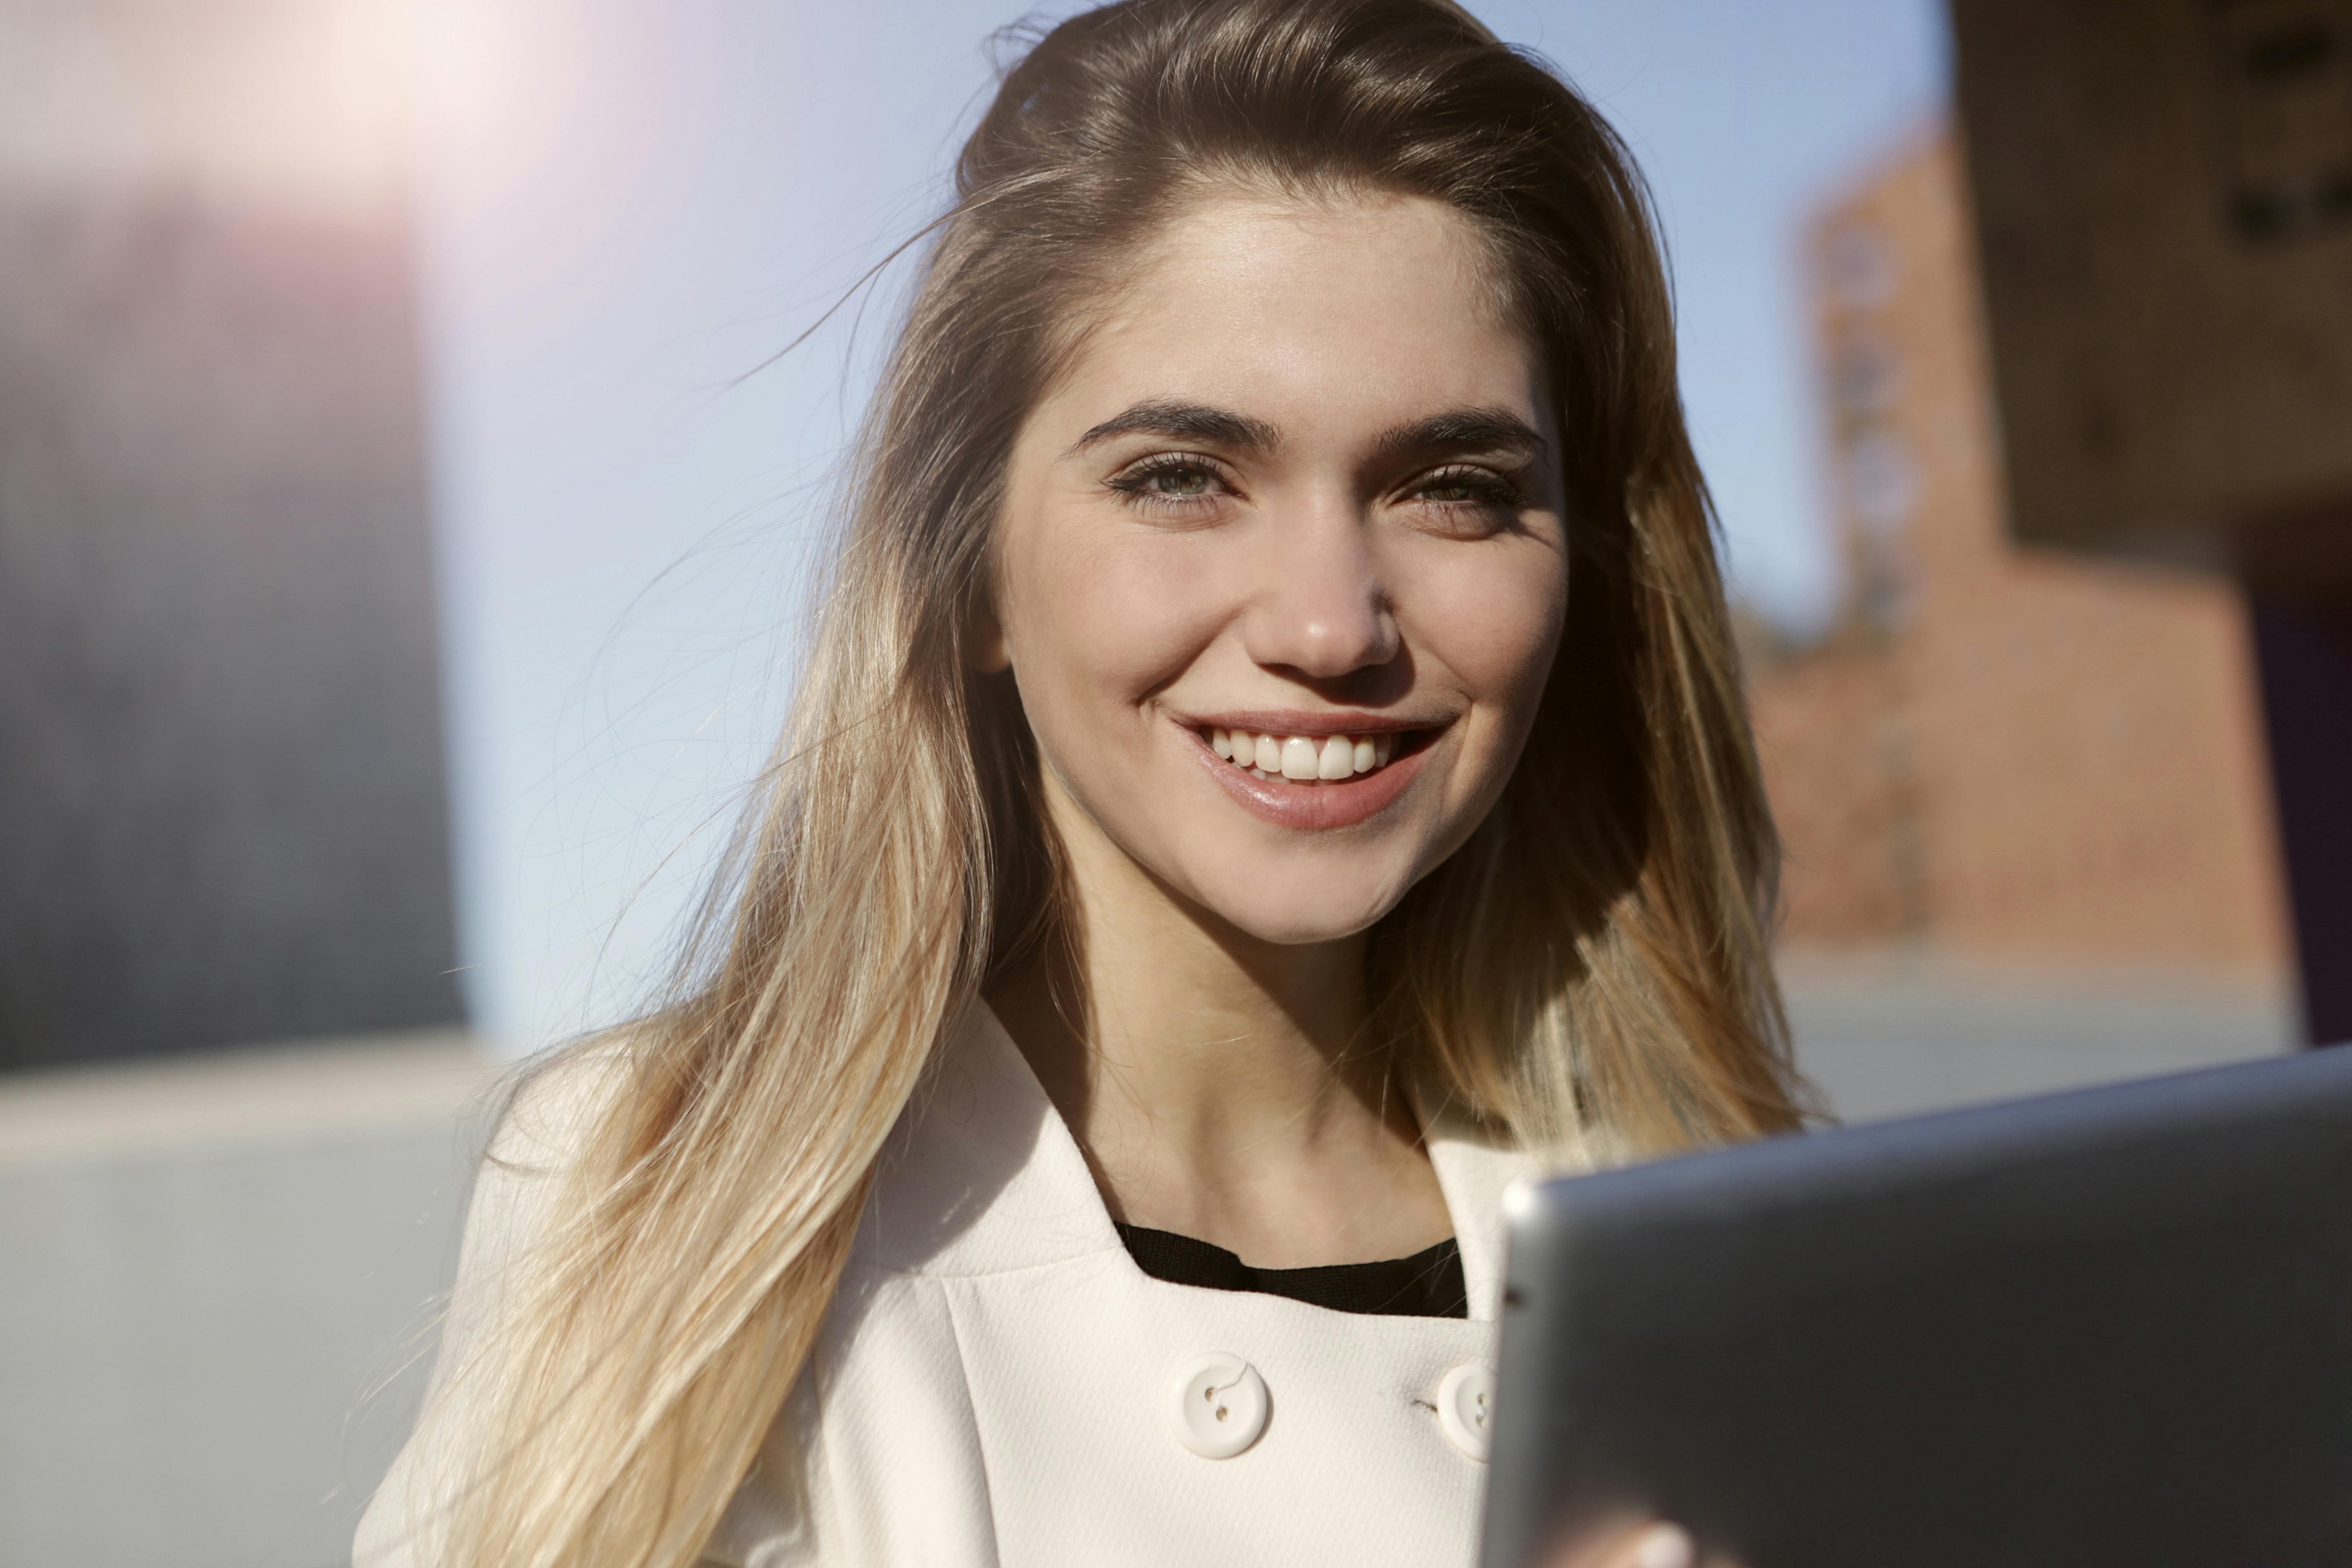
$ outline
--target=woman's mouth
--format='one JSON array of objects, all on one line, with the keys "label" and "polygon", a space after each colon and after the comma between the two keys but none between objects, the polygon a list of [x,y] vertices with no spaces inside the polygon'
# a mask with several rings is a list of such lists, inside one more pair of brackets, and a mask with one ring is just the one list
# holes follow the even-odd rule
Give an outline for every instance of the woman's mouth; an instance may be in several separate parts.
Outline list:
[{"label": "woman's mouth", "polygon": [[1307,736],[1275,734],[1203,726],[1201,732],[1219,757],[1263,780],[1280,776],[1295,783],[1338,782],[1378,770],[1391,760],[1397,737],[1393,732]]},{"label": "woman's mouth", "polygon": [[1194,722],[1187,725],[1201,759],[1231,799],[1266,822],[1285,828],[1314,830],[1345,828],[1370,821],[1398,799],[1430,758],[1432,747],[1445,723],[1402,729],[1393,726],[1354,732],[1307,732],[1276,727],[1281,721],[1269,714],[1274,722],[1262,730]]}]

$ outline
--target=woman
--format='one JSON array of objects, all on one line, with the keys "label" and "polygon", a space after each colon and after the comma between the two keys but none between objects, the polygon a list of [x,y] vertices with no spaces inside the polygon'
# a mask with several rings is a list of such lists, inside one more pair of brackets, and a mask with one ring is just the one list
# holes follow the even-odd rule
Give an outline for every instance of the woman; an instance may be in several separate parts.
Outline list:
[{"label": "woman", "polygon": [[[1744,714],[1705,499],[1678,410],[1668,295],[1638,175],[1591,108],[1446,0],[1129,0],[1058,26],[1012,68],[969,144],[860,452],[856,506],[787,736],[673,1002],[624,1031],[575,1047],[524,1087],[481,1179],[428,1412],[362,1530],[361,1562],[527,1564],[1466,1562],[1474,1552],[1499,1268],[1499,1190],[1517,1172],[1786,1130],[1801,1120],[1766,949],[1777,852]],[[1671,1562],[1675,1539],[1622,1545]]]}]

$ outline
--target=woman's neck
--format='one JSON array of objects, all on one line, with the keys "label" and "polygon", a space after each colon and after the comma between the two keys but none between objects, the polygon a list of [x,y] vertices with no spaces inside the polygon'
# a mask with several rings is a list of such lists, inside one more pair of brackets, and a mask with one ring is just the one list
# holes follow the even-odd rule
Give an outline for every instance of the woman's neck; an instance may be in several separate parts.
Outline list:
[{"label": "woman's neck", "polygon": [[1386,1054],[1368,1043],[1362,937],[1294,946],[1260,942],[1218,923],[1152,880],[1089,822],[1067,809],[1055,813],[1077,893],[1067,952],[1045,954],[996,988],[990,999],[1086,1152],[1113,1215],[1131,1224],[1178,1232],[1227,1247],[1259,1268],[1298,1267],[1406,1256],[1452,1234],[1444,1203]]}]

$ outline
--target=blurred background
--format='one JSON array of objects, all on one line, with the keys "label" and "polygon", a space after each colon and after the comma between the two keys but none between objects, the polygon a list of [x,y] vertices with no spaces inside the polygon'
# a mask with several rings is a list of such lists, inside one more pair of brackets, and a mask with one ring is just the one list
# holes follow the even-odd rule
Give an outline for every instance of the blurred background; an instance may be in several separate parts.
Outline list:
[{"label": "blurred background", "polygon": [[[993,80],[990,34],[1016,16],[983,0],[0,0],[0,1563],[332,1564],[413,1411],[499,1065],[626,1011],[646,987],[780,719],[809,555],[907,271],[886,258],[946,197],[945,167]],[[1678,282],[1685,400],[1723,516],[1763,753],[1790,853],[1783,969],[1800,1058],[1843,1115],[1860,1120],[2254,1056],[2352,1034],[2352,0],[1492,0],[1473,9],[1562,67],[1622,130],[1653,181]]]}]

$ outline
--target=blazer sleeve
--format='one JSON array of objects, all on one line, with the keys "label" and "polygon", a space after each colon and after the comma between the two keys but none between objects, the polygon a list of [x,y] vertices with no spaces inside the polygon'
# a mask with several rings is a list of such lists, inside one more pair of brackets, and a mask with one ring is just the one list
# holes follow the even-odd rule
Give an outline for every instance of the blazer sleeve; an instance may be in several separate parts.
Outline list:
[{"label": "blazer sleeve", "polygon": [[353,1544],[352,1568],[436,1568],[446,1561],[445,1535],[450,1511],[474,1470],[488,1432],[485,1359],[498,1352],[497,1328],[519,1299],[541,1242],[552,1228],[562,1184],[591,1121],[626,1078],[624,1053],[618,1046],[603,1046],[563,1059],[527,1079],[509,1103],[476,1174],[452,1289],[441,1326],[435,1367],[416,1425],[362,1517]]}]

